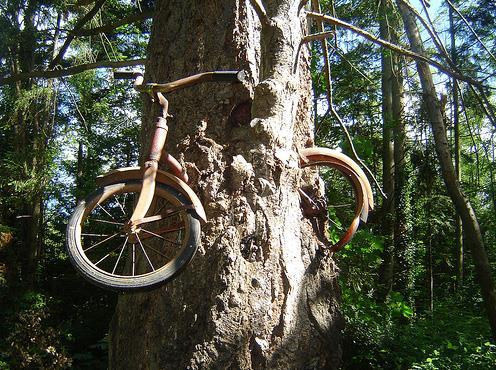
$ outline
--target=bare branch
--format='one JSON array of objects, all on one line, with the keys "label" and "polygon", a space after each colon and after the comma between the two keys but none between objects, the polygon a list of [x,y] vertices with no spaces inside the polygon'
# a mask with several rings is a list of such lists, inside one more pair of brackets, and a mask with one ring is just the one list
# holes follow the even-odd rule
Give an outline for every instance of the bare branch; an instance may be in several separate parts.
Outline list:
[{"label": "bare branch", "polygon": [[450,0],[446,0],[446,1],[449,5],[460,17],[475,37],[477,40],[485,50],[492,58],[495,62],[496,61],[496,57],[494,55],[486,46],[475,31],[471,26],[463,15],[457,8]]},{"label": "bare branch", "polygon": [[268,16],[261,0],[250,0],[250,2],[255,10],[261,23],[264,24],[268,24],[269,22],[269,18]]},{"label": "bare branch", "polygon": [[35,71],[27,73],[22,73],[7,77],[0,77],[0,86],[14,82],[31,78],[44,78],[48,79],[55,78],[77,74],[91,69],[110,68],[117,68],[131,66],[143,65],[146,63],[146,59],[134,59],[136,60],[116,61],[111,61],[107,60],[73,66],[65,69]]},{"label": "bare branch", "polygon": [[304,37],[303,36],[302,43],[312,42],[310,41],[319,40],[325,39],[330,37],[334,37],[334,31],[326,31],[324,32],[319,32],[315,34],[311,34]]},{"label": "bare branch", "polygon": [[124,25],[140,22],[148,19],[153,17],[154,11],[150,10],[141,13],[135,14],[125,17],[117,22],[89,29],[81,29],[73,31],[74,36],[88,36],[95,35],[101,33],[109,33],[113,31],[117,28]]},{"label": "bare branch", "polygon": [[75,33],[79,30],[89,21],[90,21],[103,5],[106,0],[97,0],[93,8],[82,18],[78,21],[74,27],[73,31],[68,35],[64,43],[59,51],[57,55],[50,63],[48,67],[49,69],[53,69],[57,64],[59,64],[73,39],[74,39],[76,35]]},{"label": "bare branch", "polygon": [[[323,54],[324,62],[325,73],[326,81],[325,79],[328,103],[331,108],[332,104],[332,84],[330,72],[329,54],[327,41],[324,37],[321,41],[321,45]],[[312,0],[311,4],[312,6],[312,10],[320,14],[321,10],[319,0]],[[323,34],[324,30],[324,25],[322,19],[314,20],[318,32]]]},{"label": "bare branch", "polygon": [[433,41],[437,48],[444,57],[447,57],[447,61],[452,68],[456,68],[455,64],[450,58],[447,50],[442,42],[439,37],[434,27],[425,4],[425,0],[421,1],[424,11],[427,17],[427,21],[423,18],[421,14],[409,3],[402,0],[402,2],[406,5],[422,24],[427,31],[430,35]]},{"label": "bare branch", "polygon": [[[405,6],[409,8],[412,13],[419,19],[431,36],[439,52],[453,69],[460,74],[462,73],[458,67],[454,59],[450,55],[440,39],[430,18],[425,4],[425,0],[421,1],[428,19],[429,25],[422,17],[409,3],[403,0],[400,0]],[[470,89],[471,89],[485,114],[494,127],[496,127],[495,120],[495,113],[490,102],[487,97],[483,89],[479,86],[475,87],[469,84]]]},{"label": "bare branch", "polygon": [[[361,71],[346,57],[341,49],[336,47],[331,44],[328,45],[346,62],[350,65],[350,67],[358,73],[368,81],[368,82],[373,83],[373,81]],[[312,42],[311,41],[324,39],[330,37],[334,37],[334,31],[327,31],[325,32],[321,32],[305,36],[302,40],[302,43]]]},{"label": "bare branch", "polygon": [[[328,46],[326,38],[321,38],[321,43],[323,54],[326,79],[326,89],[329,108],[328,108],[339,124],[351,148],[353,158],[364,168],[374,181],[381,194],[385,198],[387,198],[373,173],[359,156],[355,148],[350,134],[338,112],[336,110],[333,103],[332,84],[330,65],[329,59]],[[320,34],[324,34],[324,28],[322,19],[317,19],[316,26]],[[320,4],[318,0],[312,0],[312,10],[317,10],[320,14]]]},{"label": "bare branch", "polygon": [[483,86],[480,82],[468,76],[461,74],[446,67],[440,63],[424,55],[416,53],[412,51],[377,37],[366,31],[350,24],[335,17],[313,12],[307,12],[307,16],[316,19],[327,21],[331,24],[345,28],[365,38],[374,43],[419,61],[425,62],[435,67],[439,70],[457,79],[479,87]]}]

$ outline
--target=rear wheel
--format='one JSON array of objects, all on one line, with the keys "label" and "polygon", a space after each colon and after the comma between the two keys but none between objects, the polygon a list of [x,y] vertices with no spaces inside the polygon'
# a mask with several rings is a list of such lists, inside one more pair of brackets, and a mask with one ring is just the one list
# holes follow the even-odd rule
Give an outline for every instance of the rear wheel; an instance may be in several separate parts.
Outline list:
[{"label": "rear wheel", "polygon": [[200,235],[200,223],[186,198],[175,189],[167,185],[157,184],[153,201],[145,218],[137,225],[130,226],[129,221],[141,191],[142,181],[127,181],[100,188],[79,203],[68,223],[66,236],[68,253],[72,262],[82,275],[92,283],[105,288],[120,290],[128,290],[148,288],[168,281],[178,274],[193,257],[198,247]]},{"label": "rear wheel", "polygon": [[351,240],[357,230],[361,219],[366,222],[368,212],[373,200],[368,197],[367,187],[371,186],[357,172],[354,162],[349,158],[340,153],[329,150],[324,150],[320,153],[313,147],[313,153],[305,153],[305,149],[299,153],[303,154],[300,166],[303,170],[301,186],[299,190],[303,214],[310,220],[316,236],[320,244],[334,252],[338,250]]}]

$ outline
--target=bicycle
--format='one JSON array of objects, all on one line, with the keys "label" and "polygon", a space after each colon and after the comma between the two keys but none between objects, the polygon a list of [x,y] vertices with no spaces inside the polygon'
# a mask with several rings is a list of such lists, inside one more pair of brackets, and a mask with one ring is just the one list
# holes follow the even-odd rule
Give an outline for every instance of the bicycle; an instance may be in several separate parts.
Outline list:
[{"label": "bicycle", "polygon": [[[202,73],[164,84],[150,83],[144,84],[143,74],[134,72],[115,72],[113,77],[121,79],[134,79],[134,89],[151,95],[153,102],[159,105],[161,113],[156,119],[151,145],[145,164],[139,167],[130,167],[114,170],[97,178],[99,188],[78,204],[68,222],[66,234],[67,249],[71,261],[78,271],[90,282],[104,288],[116,290],[148,289],[171,280],[180,273],[193,258],[200,242],[200,222],[207,222],[207,217],[199,198],[189,186],[186,172],[175,158],[164,150],[168,129],[168,102],[163,94],[205,82],[223,82],[238,83],[244,81],[243,71],[216,71]],[[353,220],[337,243],[332,243],[327,237],[326,216],[328,212],[326,202],[307,189],[299,188],[303,215],[310,219],[320,244],[334,252],[348,242],[357,230],[360,220],[366,221],[369,209],[373,209],[373,194],[366,176],[356,163],[344,154],[330,149],[313,147],[299,150],[300,168],[328,167],[339,171],[351,182],[356,201]],[[167,165],[171,172],[159,170],[159,163]]]}]

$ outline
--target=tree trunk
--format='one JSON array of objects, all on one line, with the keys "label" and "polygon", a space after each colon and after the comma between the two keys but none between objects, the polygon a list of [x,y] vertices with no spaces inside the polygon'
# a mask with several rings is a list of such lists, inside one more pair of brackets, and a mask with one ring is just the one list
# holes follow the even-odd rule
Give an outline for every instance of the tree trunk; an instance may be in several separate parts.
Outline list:
[{"label": "tree trunk", "polygon": [[[339,368],[341,354],[340,333],[343,322],[338,310],[338,290],[335,265],[330,257],[316,254],[316,241],[309,223],[302,217],[297,189],[300,178],[295,150],[312,144],[311,98],[308,50],[299,44],[306,24],[299,0],[265,2],[266,20],[258,2],[213,0],[205,2],[191,1],[158,1],[149,48],[147,81],[163,82],[203,71],[219,69],[246,69],[249,83],[243,86],[205,85],[169,94],[171,118],[167,149],[185,163],[193,188],[203,202],[209,221],[202,228],[202,246],[191,264],[172,282],[151,292],[120,295],[110,333],[109,364],[110,369],[240,369]],[[153,116],[148,105],[144,129],[146,139]]]},{"label": "tree trunk", "polygon": [[[381,59],[382,77],[381,75],[383,135],[382,156],[383,190],[387,197],[383,202],[381,210],[382,218],[382,223],[381,227],[384,238],[384,244],[383,261],[380,268],[378,286],[378,296],[379,300],[384,301],[391,291],[393,283],[394,259],[394,169],[393,144],[393,114],[392,110],[393,98],[392,82],[393,78],[392,55],[391,51],[382,48]],[[391,41],[388,17],[390,10],[387,0],[381,0],[380,15],[380,35],[383,40]]]},{"label": "tree trunk", "polygon": [[[33,100],[29,106],[24,106],[18,112],[15,142],[18,159],[26,171],[21,173],[21,181],[29,181],[34,174],[38,175],[44,173],[44,157],[46,149],[44,133],[42,127],[49,118],[50,113],[44,97]],[[21,258],[21,275],[24,289],[31,289],[35,285],[40,247],[40,239],[42,220],[42,212],[43,190],[37,183],[30,191],[22,194],[17,211],[19,217],[17,225],[21,231],[18,237],[22,246],[20,250]],[[36,1],[28,1],[24,10],[23,19],[24,28],[18,31],[19,43],[14,57],[17,61],[12,72],[19,68],[19,72],[30,72],[34,69],[36,44],[35,29]],[[16,83],[16,93],[19,97],[24,89],[28,90],[35,88],[34,80],[29,79],[24,83]]]},{"label": "tree trunk", "polygon": [[[460,154],[461,154],[460,145],[459,118],[459,105],[458,82],[454,77],[452,81],[453,117],[454,143],[454,149],[455,171],[457,179],[460,183],[461,179]],[[463,272],[464,256],[463,237],[463,233],[461,219],[458,215],[455,215],[455,244],[456,266],[457,270],[456,273],[457,289],[459,292],[463,284]],[[452,7],[449,7],[450,40],[451,46],[451,58],[454,64],[457,65],[457,57],[455,41],[455,31]]]},{"label": "tree trunk", "polygon": [[[471,249],[477,276],[493,336],[496,338],[496,291],[478,220],[468,198],[462,193],[460,184],[457,179],[451,156],[439,100],[438,99],[429,66],[424,62],[416,61],[417,67],[424,97],[425,105],[432,129],[436,147],[436,151],[441,168],[443,179],[446,185],[449,195],[462,222],[463,228],[466,234],[466,243]],[[405,30],[409,40],[412,50],[419,53],[423,53],[423,48],[414,17],[409,8],[404,4],[404,0],[396,0],[405,25]]]},{"label": "tree trunk", "polygon": [[[406,132],[404,116],[403,97],[404,90],[403,85],[401,62],[398,55],[393,56],[393,67],[394,69],[392,83],[392,109],[394,126],[393,130],[394,144],[394,240],[395,266],[395,273],[396,277],[394,286],[396,290],[401,292],[407,297],[411,297],[411,291],[413,286],[412,263],[413,258],[411,248],[409,241],[409,234],[408,213],[411,211],[408,187],[408,177],[406,165]],[[398,43],[397,37],[394,37],[393,42]]]}]

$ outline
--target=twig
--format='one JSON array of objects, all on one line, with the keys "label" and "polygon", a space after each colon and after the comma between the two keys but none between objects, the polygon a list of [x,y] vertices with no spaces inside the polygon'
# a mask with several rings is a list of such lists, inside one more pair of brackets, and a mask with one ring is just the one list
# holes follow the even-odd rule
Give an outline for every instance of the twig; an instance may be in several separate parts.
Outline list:
[{"label": "twig", "polygon": [[401,0],[406,5],[422,24],[429,34],[437,48],[446,59],[452,68],[456,68],[456,66],[449,56],[447,49],[444,46],[442,42],[439,38],[434,26],[430,17],[426,6],[425,5],[425,0],[420,0],[427,18],[427,21],[423,18],[419,12],[408,2]]},{"label": "twig", "polygon": [[361,165],[367,172],[372,179],[383,198],[387,200],[387,195],[385,194],[376,177],[364,162],[358,155],[355,148],[348,130],[347,129],[339,114],[332,105],[330,109],[331,112],[338,122],[343,131],[350,146],[354,159],[361,164]]},{"label": "twig", "polygon": [[353,70],[354,70],[370,83],[373,84],[373,82],[365,73],[361,71],[344,55],[343,51],[339,48],[337,48],[332,45],[331,46],[331,47],[344,61],[348,63]]},{"label": "twig", "polygon": [[316,40],[320,40],[325,39],[329,37],[333,37],[334,35],[334,31],[325,31],[323,32],[319,32],[315,34],[308,35],[302,38],[302,43],[305,43],[310,42]]},{"label": "twig", "polygon": [[48,69],[52,69],[58,64],[59,64],[73,39],[74,39],[76,35],[75,32],[83,27],[86,23],[92,19],[95,14],[99,11],[103,4],[107,0],[97,0],[93,8],[82,18],[78,21],[71,32],[67,37],[64,43],[59,51],[57,55],[49,64]]},{"label": "twig", "polygon": [[[401,0],[415,15],[422,23],[431,36],[437,48],[440,53],[451,67],[456,71],[461,74],[459,69],[455,62],[451,57],[441,41],[438,36],[434,26],[430,18],[427,10],[424,4],[424,0],[421,1],[423,6],[429,22],[428,25],[425,20],[421,16],[411,5],[403,0]],[[477,89],[469,83],[469,87],[475,95],[481,107],[491,123],[496,128],[495,115],[490,102],[487,97],[483,89],[476,85]]]},{"label": "twig", "polygon": [[16,74],[9,77],[0,77],[0,86],[14,82],[31,78],[55,78],[77,74],[91,69],[108,68],[117,68],[131,66],[143,65],[146,63],[146,59],[134,59],[136,60],[116,61],[111,61],[107,60],[73,66],[65,69],[49,70],[36,71]]},{"label": "twig", "polygon": [[[354,159],[366,170],[373,180],[383,197],[388,198],[382,189],[373,173],[358,155],[355,148],[350,134],[338,113],[334,108],[332,90],[332,83],[329,59],[327,44],[326,38],[321,40],[324,57],[326,80],[327,94],[329,109],[330,111],[338,122],[350,146]],[[319,19],[316,25],[319,32],[322,33],[324,29],[322,19]],[[318,0],[312,0],[312,7],[320,12],[320,5]]]},{"label": "twig", "polygon": [[113,23],[93,28],[87,29],[82,29],[71,31],[76,36],[88,36],[95,35],[101,33],[108,33],[113,31],[117,28],[124,25],[135,23],[146,20],[153,17],[154,11],[150,10],[141,13],[135,14],[125,17],[122,19]]},{"label": "twig", "polygon": [[261,23],[264,24],[268,24],[269,22],[269,18],[263,5],[264,4],[259,1],[261,0],[250,0],[250,1],[258,16]]},{"label": "twig", "polygon": [[450,0],[446,0],[446,1],[449,5],[460,17],[475,37],[477,40],[485,50],[492,58],[496,63],[496,58],[492,52],[487,48],[485,44],[480,38],[473,28],[471,26],[463,15],[457,8]]},{"label": "twig", "polygon": [[87,127],[87,122],[84,116],[80,110],[75,97],[73,93],[67,83],[65,79],[63,77],[62,82],[63,82],[70,97],[73,103],[76,110],[76,111],[80,117],[86,132],[89,132],[88,125]]},{"label": "twig", "polygon": [[474,86],[470,86],[471,89],[475,94],[487,116],[495,128],[496,128],[496,115],[490,101],[489,100],[483,89],[479,87],[475,88]]},{"label": "twig", "polygon": [[335,17],[330,16],[314,12],[307,12],[307,16],[316,19],[327,21],[332,24],[345,28],[365,38],[374,43],[387,48],[416,60],[422,61],[435,67],[439,70],[461,81],[464,81],[475,86],[483,86],[480,82],[468,76],[463,75],[444,66],[440,63],[428,57],[404,48],[400,46],[384,40],[375,36],[368,32],[352,25]]},{"label": "twig", "polygon": [[[328,45],[344,60],[349,64],[352,69],[353,69],[368,81],[368,82],[373,83],[373,81],[355,66],[344,54],[342,50],[338,46],[337,49],[334,45],[330,44]],[[334,36],[334,31],[327,31],[305,36],[302,40],[302,43],[305,43],[317,40],[319,40]]]}]

